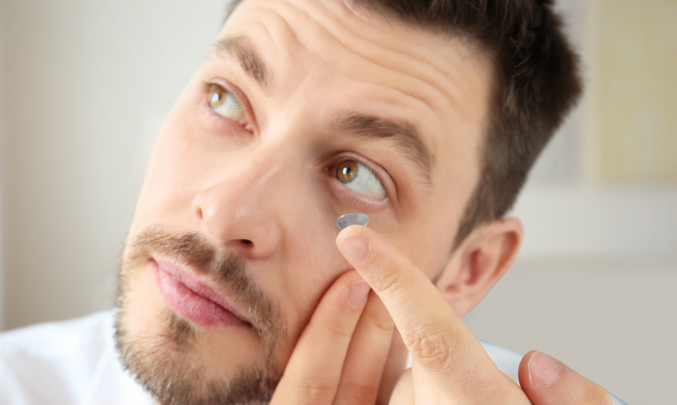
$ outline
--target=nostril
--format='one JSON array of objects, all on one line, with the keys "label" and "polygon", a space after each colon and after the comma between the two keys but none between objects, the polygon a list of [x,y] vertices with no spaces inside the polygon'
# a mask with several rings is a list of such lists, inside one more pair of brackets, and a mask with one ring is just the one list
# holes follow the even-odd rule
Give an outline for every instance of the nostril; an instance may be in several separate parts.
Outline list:
[{"label": "nostril", "polygon": [[249,241],[251,240],[241,239],[240,242],[243,245],[249,247],[253,246],[253,242]]}]

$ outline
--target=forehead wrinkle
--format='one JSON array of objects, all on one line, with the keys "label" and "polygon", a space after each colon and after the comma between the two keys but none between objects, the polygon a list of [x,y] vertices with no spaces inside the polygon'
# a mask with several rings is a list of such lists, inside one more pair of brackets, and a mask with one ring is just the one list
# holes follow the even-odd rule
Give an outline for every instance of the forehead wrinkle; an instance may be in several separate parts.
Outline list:
[{"label": "forehead wrinkle", "polygon": [[[303,46],[296,32],[286,19],[279,14],[271,10],[263,8],[256,7],[261,13],[269,15],[269,19],[275,22],[278,28],[277,35],[273,34],[269,27],[261,22],[258,23],[263,26],[267,34],[276,47],[277,51],[287,52],[290,57],[293,58],[292,44],[297,45],[293,48],[299,49],[298,48]],[[291,40],[289,41],[280,43],[280,37],[283,35]]]},{"label": "forehead wrinkle", "polygon": [[[287,11],[297,16],[301,14],[305,17],[301,24],[293,24],[289,22],[295,18],[290,18],[289,14],[260,7],[257,3],[248,6],[253,10],[276,15],[292,34],[296,43],[331,67],[349,78],[362,83],[380,86],[400,93],[408,98],[416,100],[431,111],[435,111],[431,98],[421,94],[422,88],[426,87],[431,90],[428,94],[438,92],[442,97],[436,98],[447,98],[457,105],[464,105],[460,102],[464,97],[450,97],[457,92],[451,91],[446,94],[437,90],[439,86],[421,79],[418,75],[410,74],[390,68],[384,66],[352,50],[342,42],[338,40],[336,36],[315,21],[313,17],[297,6],[288,1],[281,1]],[[298,34],[299,28],[307,25],[309,19],[317,29],[313,31],[321,31],[325,33],[323,37],[327,40],[339,45],[342,50],[350,55],[354,55],[365,62],[375,66],[379,69],[398,76],[404,76],[404,80],[398,82],[409,84],[408,88],[396,87],[381,80],[384,75],[374,74],[367,78],[362,71],[357,75],[348,70],[343,62],[352,60],[355,58],[328,58],[315,48],[322,48],[321,44],[317,46],[313,46],[307,41],[302,40],[303,36]],[[403,59],[412,60],[405,54]],[[308,35],[308,37],[314,38],[318,35]],[[271,32],[270,37],[276,38]],[[413,81],[417,83],[409,83]]]},{"label": "forehead wrinkle", "polygon": [[[308,15],[310,20],[314,22],[318,28],[324,31],[347,52],[358,56],[364,60],[385,70],[402,74],[410,79],[426,84],[433,93],[441,94],[443,98],[448,98],[454,105],[461,106],[468,97],[467,85],[462,85],[469,80],[458,60],[443,60],[439,58],[431,58],[424,52],[414,52],[420,46],[405,39],[392,41],[392,34],[386,34],[385,38],[379,40],[383,35],[383,30],[378,28],[358,17],[342,2],[343,8],[349,11],[340,17],[347,16],[352,19],[359,18],[361,35],[346,25],[346,18],[333,18],[335,13],[325,8],[324,14],[315,10],[326,3],[318,2],[311,2],[318,7],[310,7],[303,9],[296,7],[299,11]],[[432,109],[432,102],[423,94],[415,94],[415,92],[404,92],[408,96],[420,99]],[[459,39],[449,36],[448,41],[458,41],[456,46],[464,46]],[[370,30],[372,35],[363,34],[365,23]],[[432,34],[441,40],[445,39],[444,35]],[[412,88],[420,88],[420,83],[418,83]],[[412,28],[402,25],[403,30]],[[451,68],[442,68],[446,64]]]},{"label": "forehead wrinkle", "polygon": [[[291,26],[284,18],[274,11],[257,5],[258,4],[251,5],[247,3],[249,10],[256,11],[256,18],[246,18],[250,16],[248,14],[243,20],[243,24],[247,29],[238,35],[250,37],[253,29],[257,27],[261,30],[273,45],[274,51],[277,54],[275,58],[276,63],[270,66],[281,66],[280,62],[284,59],[291,60],[296,58],[295,54],[295,50],[303,47],[299,40],[297,35]],[[299,83],[278,69],[276,72],[277,76],[275,84],[276,88],[271,88],[271,91],[279,92],[283,92],[287,89],[291,89],[298,90]],[[303,64],[298,64],[293,68],[297,71],[308,73]],[[239,33],[241,29],[234,29]],[[286,95],[291,98],[291,93]]]},{"label": "forehead wrinkle", "polygon": [[[280,15],[279,18],[294,36],[296,42],[308,52],[323,62],[329,67],[338,71],[350,79],[360,83],[364,83],[373,86],[383,87],[389,91],[393,91],[402,94],[408,98],[420,103],[427,109],[432,110],[431,105],[424,99],[413,93],[401,88],[389,86],[388,84],[378,83],[373,82],[361,77],[356,76],[345,69],[341,69],[339,64],[329,60],[320,53],[308,46],[308,44],[301,40],[301,36],[297,32],[293,25],[289,22],[289,18]],[[335,38],[330,35],[328,35],[329,40],[336,42]],[[287,3],[294,9],[299,10],[296,6]],[[274,12],[272,13],[278,15],[278,13]],[[344,47],[349,52],[351,51]],[[434,140],[428,140],[431,142]]]},{"label": "forehead wrinkle", "polygon": [[[430,77],[437,76],[445,79],[451,72],[443,68],[444,64],[440,62],[438,58],[431,58],[424,52],[416,52],[416,50],[426,48],[427,44],[418,42],[414,43],[407,38],[400,38],[396,41],[392,41],[392,34],[387,34],[383,37],[383,30],[356,14],[356,10],[349,7],[348,0],[342,1],[350,11],[358,17],[361,30],[359,34],[348,26],[346,19],[332,18],[324,18],[320,13],[319,17],[332,26],[326,25],[328,32],[330,27],[337,27],[349,37],[348,41],[342,40],[339,35],[334,35],[342,45],[347,48],[354,46],[358,48],[355,52],[364,58],[380,65],[377,61],[371,57],[373,48],[395,56],[410,63],[415,63],[419,69],[432,70],[434,74],[426,74],[422,77]],[[400,21],[388,22],[391,29],[401,25],[403,31],[413,28]],[[366,23],[371,33],[364,33]],[[438,84],[428,83],[432,87],[438,87]],[[331,15],[329,12],[324,15]]]},{"label": "forehead wrinkle", "polygon": [[[393,91],[415,100],[419,103],[423,104],[428,109],[432,110],[431,105],[424,99],[413,93],[400,88],[396,88],[383,83],[376,83],[355,75],[345,69],[341,69],[338,65],[310,47],[302,41],[293,26],[289,21],[278,13],[274,11],[254,5],[250,6],[252,10],[256,10],[262,14],[267,14],[279,22],[290,35],[294,39],[294,43],[325,63],[329,67],[341,73],[348,78],[356,82],[384,88],[389,91]],[[260,25],[275,44],[278,45],[278,49],[290,48],[289,44],[280,45],[277,39],[278,36],[273,34],[265,24],[259,21],[250,24]],[[330,34],[329,39],[336,41]],[[347,48],[343,47],[348,52],[353,53]],[[290,4],[290,6],[296,8],[296,6]]]},{"label": "forehead wrinkle", "polygon": [[[286,50],[290,45],[280,40],[281,35],[274,35],[269,26],[267,25],[284,26],[284,28],[278,31],[287,32],[298,42],[295,34],[289,25],[280,15],[269,9],[256,5],[250,5],[247,2],[247,6],[253,11],[256,11],[259,18],[251,18],[245,19],[247,33],[239,34],[242,36],[248,36],[253,26],[261,28],[265,33],[268,38],[275,46],[276,51],[280,52]],[[266,23],[260,20],[263,14],[267,18]],[[290,35],[285,35],[285,37],[289,37]]]}]

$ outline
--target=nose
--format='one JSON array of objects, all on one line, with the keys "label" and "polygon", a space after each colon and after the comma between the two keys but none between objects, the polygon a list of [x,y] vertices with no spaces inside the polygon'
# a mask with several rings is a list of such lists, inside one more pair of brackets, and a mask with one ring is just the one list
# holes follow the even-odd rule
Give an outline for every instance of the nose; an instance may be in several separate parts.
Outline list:
[{"label": "nose", "polygon": [[280,219],[281,212],[278,208],[284,204],[278,191],[283,186],[279,175],[282,166],[279,158],[270,153],[258,151],[239,152],[220,167],[218,167],[196,194],[193,200],[193,211],[203,232],[220,244],[236,250],[241,256],[252,259],[262,259],[273,255],[280,246],[282,233]]}]

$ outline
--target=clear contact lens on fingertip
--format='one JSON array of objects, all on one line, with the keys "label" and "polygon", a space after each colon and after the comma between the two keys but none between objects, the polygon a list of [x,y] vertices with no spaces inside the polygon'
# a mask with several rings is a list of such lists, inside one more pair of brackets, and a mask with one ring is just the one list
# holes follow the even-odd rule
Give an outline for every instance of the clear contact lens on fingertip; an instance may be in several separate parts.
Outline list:
[{"label": "clear contact lens on fingertip", "polygon": [[337,227],[341,230],[351,225],[359,225],[366,226],[369,221],[369,216],[363,213],[349,213],[340,216],[336,222]]}]

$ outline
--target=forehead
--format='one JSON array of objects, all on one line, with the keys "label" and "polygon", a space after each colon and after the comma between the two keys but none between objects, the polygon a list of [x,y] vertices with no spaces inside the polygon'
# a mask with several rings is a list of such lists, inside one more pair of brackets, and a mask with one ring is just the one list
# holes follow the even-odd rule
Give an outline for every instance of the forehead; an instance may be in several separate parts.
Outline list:
[{"label": "forehead", "polygon": [[[290,103],[302,110],[304,105],[314,107],[313,117],[320,126],[337,110],[348,108],[368,112],[378,116],[395,117],[413,125],[418,131],[425,145],[443,166],[448,159],[465,164],[464,177],[474,177],[467,160],[476,160],[486,118],[491,76],[490,64],[484,56],[458,38],[433,33],[395,21],[390,21],[366,11],[356,9],[339,0],[247,0],[242,3],[228,20],[219,36],[220,40],[239,38],[261,60],[259,87],[273,105],[288,112]],[[239,54],[240,64],[246,67],[246,59]]]}]

